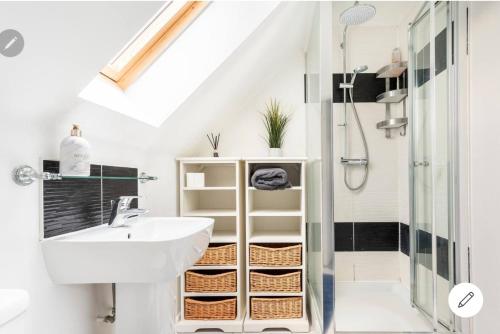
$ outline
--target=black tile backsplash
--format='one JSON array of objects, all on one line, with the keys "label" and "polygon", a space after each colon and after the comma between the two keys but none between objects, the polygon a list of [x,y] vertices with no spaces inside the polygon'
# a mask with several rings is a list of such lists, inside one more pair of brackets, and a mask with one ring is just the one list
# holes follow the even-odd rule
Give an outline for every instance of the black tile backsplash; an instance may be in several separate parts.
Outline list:
[{"label": "black tile backsplash", "polygon": [[[107,223],[105,216],[109,219],[109,202],[111,198],[116,198],[122,195],[137,195],[137,180],[111,180],[101,181],[101,179],[65,179],[53,181],[43,181],[43,215],[44,237],[47,238]],[[91,176],[101,176],[101,172],[107,176],[137,176],[137,169],[133,168],[114,167],[97,165],[91,165]],[[59,173],[59,161],[43,160],[43,172]]]},{"label": "black tile backsplash", "polygon": [[[102,191],[103,209],[103,222],[108,224],[112,206],[110,201],[118,199],[121,196],[136,196],[138,193],[138,182],[135,180],[113,180],[103,179],[102,185],[103,187]],[[137,177],[138,173],[138,170],[134,168],[102,166],[102,176],[109,176]],[[131,208],[137,208],[137,199],[131,202]]]},{"label": "black tile backsplash", "polygon": [[399,251],[399,223],[395,222],[368,222],[366,223],[354,223],[354,236],[355,234],[354,247],[355,251]]},{"label": "black tile backsplash", "polygon": [[354,251],[353,236],[353,223],[351,222],[343,223],[345,222],[337,222],[334,224],[335,242],[335,251]]}]

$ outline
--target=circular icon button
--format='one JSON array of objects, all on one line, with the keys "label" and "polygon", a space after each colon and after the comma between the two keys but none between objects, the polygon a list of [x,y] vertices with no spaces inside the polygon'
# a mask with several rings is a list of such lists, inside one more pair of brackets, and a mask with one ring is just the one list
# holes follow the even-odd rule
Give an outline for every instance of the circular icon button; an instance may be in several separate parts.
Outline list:
[{"label": "circular icon button", "polygon": [[480,289],[476,285],[469,283],[462,283],[457,285],[451,290],[449,294],[448,301],[449,306],[453,313],[460,317],[465,318],[469,318],[474,316],[479,313],[482,307],[483,303],[483,295]]},{"label": "circular icon button", "polygon": [[0,54],[7,57],[14,57],[20,54],[24,47],[24,39],[22,35],[17,31],[13,29],[8,29],[0,32]]}]

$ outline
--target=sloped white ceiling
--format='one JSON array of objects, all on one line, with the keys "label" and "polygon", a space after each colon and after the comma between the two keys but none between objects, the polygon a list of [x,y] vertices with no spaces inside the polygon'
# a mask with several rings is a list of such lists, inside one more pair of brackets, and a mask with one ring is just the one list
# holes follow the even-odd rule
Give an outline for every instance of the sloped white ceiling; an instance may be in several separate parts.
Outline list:
[{"label": "sloped white ceiling", "polygon": [[[267,81],[282,70],[282,64],[287,62],[289,57],[296,57],[297,53],[303,54],[307,44],[311,29],[311,24],[314,12],[314,3],[298,2],[283,2],[215,72],[179,107],[161,127],[159,132],[155,136],[151,150],[155,152],[168,151],[175,155],[197,154],[199,143],[206,140],[205,134],[220,126],[226,120],[238,121],[238,113],[246,112],[243,107],[256,93],[260,92],[263,81]],[[295,79],[302,82],[303,78],[300,76]]]},{"label": "sloped white ceiling", "polygon": [[221,119],[237,116],[239,110],[236,106],[258,89],[262,79],[271,76],[279,70],[280,64],[289,54],[305,48],[312,18],[312,4],[303,2],[283,2],[177,109],[165,124],[157,129],[104,108],[85,102],[78,98],[79,93],[109,59],[150,19],[163,3],[155,2],[0,2],[0,20],[2,26],[17,29],[24,35],[26,45],[22,54],[13,58],[2,58],[0,62],[0,72],[3,78],[0,82],[0,111],[3,122],[22,127],[23,122],[43,128],[51,145],[55,147],[73,121],[82,124],[85,136],[90,139],[145,149],[149,148],[153,152],[168,151],[175,155],[189,154],[204,137],[204,133]]}]

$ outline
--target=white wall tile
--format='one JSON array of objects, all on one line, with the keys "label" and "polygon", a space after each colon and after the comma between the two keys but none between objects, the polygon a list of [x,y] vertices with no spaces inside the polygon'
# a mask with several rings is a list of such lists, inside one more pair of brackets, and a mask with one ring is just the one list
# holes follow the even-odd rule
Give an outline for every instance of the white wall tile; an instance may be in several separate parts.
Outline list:
[{"label": "white wall tile", "polygon": [[353,252],[335,252],[335,277],[336,281],[354,281],[354,256]]},{"label": "white wall tile", "polygon": [[354,252],[354,263],[355,281],[400,281],[399,264],[399,252]]}]

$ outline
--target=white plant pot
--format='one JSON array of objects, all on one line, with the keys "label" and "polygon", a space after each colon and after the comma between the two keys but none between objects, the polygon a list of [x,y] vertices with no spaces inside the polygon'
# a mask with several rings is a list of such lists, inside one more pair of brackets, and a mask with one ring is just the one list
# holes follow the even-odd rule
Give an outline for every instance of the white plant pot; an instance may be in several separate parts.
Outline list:
[{"label": "white plant pot", "polygon": [[269,148],[269,156],[272,157],[281,157],[282,155],[282,149],[280,148]]}]

